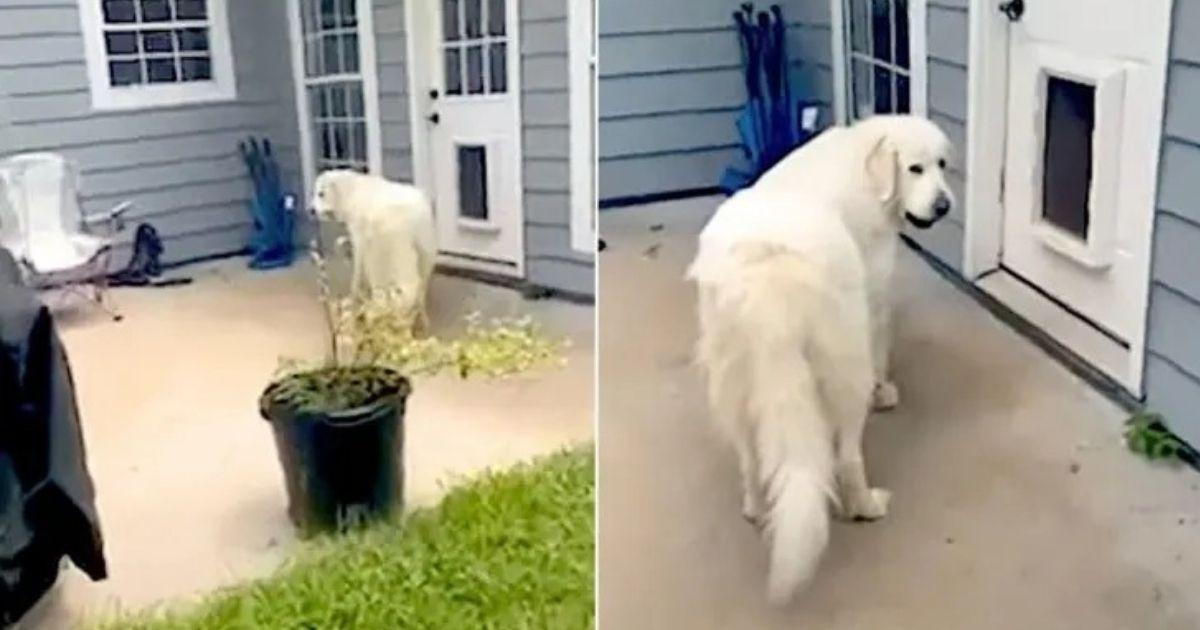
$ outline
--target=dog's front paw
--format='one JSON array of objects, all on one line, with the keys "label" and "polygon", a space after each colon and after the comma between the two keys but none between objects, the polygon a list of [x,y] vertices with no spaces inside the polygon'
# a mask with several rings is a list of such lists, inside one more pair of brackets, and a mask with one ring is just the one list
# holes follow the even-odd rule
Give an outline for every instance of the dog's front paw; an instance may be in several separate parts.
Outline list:
[{"label": "dog's front paw", "polygon": [[844,502],[841,516],[846,520],[857,521],[872,521],[881,519],[886,516],[892,495],[889,490],[882,488],[870,488],[866,495],[858,497],[852,502]]},{"label": "dog's front paw", "polygon": [[899,394],[897,386],[893,382],[885,381],[877,384],[873,391],[872,406],[875,411],[883,411],[895,408],[899,402]]}]

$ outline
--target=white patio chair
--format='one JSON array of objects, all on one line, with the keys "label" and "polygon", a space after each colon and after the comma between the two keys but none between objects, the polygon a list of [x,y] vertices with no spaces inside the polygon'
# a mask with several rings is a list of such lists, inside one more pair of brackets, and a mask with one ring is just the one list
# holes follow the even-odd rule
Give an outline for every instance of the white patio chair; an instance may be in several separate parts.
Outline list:
[{"label": "white patio chair", "polygon": [[[114,236],[122,227],[122,215],[133,206],[128,200],[103,213],[89,216],[83,213],[79,197],[79,178],[75,166],[61,155],[50,153],[28,153],[0,160],[0,246],[8,249],[23,268],[26,283],[34,289],[62,289],[88,299],[118,322],[122,316],[106,302],[106,289]],[[96,233],[99,226],[107,226],[107,234]]]}]

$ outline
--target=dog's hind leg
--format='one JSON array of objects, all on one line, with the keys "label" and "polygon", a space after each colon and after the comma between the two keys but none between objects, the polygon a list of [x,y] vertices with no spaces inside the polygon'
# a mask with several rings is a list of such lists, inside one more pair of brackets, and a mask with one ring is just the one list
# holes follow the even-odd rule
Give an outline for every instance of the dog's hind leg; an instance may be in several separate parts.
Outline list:
[{"label": "dog's hind leg", "polygon": [[890,304],[884,303],[875,303],[872,310],[871,338],[873,370],[875,381],[872,397],[872,408],[878,411],[888,410],[897,406],[899,402],[899,393],[897,387],[890,379],[890,359],[893,331]]},{"label": "dog's hind leg", "polygon": [[874,378],[871,343],[862,335],[851,332],[869,329],[866,299],[847,294],[821,318],[815,320],[810,355],[819,366],[815,371],[819,376],[821,393],[836,437],[835,473],[840,499],[840,514],[847,519],[878,519],[886,515],[890,494],[886,489],[869,487],[862,452],[862,437],[871,404]]},{"label": "dog's hind leg", "polygon": [[710,287],[701,286],[699,298],[700,336],[697,346],[697,360],[706,371],[709,405],[714,421],[725,436],[734,446],[738,459],[743,493],[742,514],[750,523],[761,524],[766,513],[765,497],[760,481],[759,459],[756,450],[756,438],[746,416],[747,385],[744,367],[739,364],[738,344],[729,342],[726,336],[731,334],[728,321],[718,311],[716,291]]}]

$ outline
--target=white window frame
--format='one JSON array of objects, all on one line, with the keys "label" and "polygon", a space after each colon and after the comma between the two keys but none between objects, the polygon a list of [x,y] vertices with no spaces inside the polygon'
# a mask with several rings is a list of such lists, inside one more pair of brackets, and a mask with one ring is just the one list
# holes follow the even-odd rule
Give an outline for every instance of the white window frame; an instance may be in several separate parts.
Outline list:
[{"label": "white window frame", "polygon": [[596,120],[598,87],[595,83],[598,74],[596,32],[598,2],[594,0],[577,0],[568,3],[569,57],[570,184],[570,237],[572,249],[581,253],[594,253],[597,241],[596,216],[597,196],[597,129]]},{"label": "white window frame", "polygon": [[[843,125],[853,121],[850,94],[851,64],[856,54],[850,45],[849,22],[845,4],[851,0],[830,0],[833,65],[834,93],[834,112],[837,123]],[[908,0],[909,41],[910,113],[924,117],[928,115],[928,88],[927,71],[928,61],[927,38],[927,0]],[[874,65],[889,65],[877,60],[871,60]]]},{"label": "white window frame", "polygon": [[293,89],[296,106],[305,195],[310,194],[317,174],[317,159],[307,87],[315,83],[357,80],[362,82],[367,139],[367,173],[381,175],[383,171],[383,157],[377,53],[373,15],[373,3],[369,0],[356,1],[357,30],[360,56],[358,73],[326,76],[314,79],[307,77],[305,65],[305,38],[300,10],[303,0],[287,0],[288,23],[292,68]]},{"label": "white window frame", "polygon": [[104,35],[105,28],[99,0],[79,0],[81,26],[83,34],[85,56],[93,108],[100,110],[125,110],[175,106],[196,103],[232,100],[236,98],[236,83],[226,0],[207,0],[209,36],[212,74],[212,80],[159,84],[142,84],[113,87],[110,82]]}]

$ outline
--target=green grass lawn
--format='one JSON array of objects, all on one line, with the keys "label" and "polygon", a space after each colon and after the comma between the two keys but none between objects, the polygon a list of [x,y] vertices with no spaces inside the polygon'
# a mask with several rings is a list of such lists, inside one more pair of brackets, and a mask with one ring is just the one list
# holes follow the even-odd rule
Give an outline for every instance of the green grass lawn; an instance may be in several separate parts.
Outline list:
[{"label": "green grass lawn", "polygon": [[451,491],[438,507],[414,512],[401,524],[380,525],[361,532],[319,540],[303,547],[296,558],[272,577],[219,591],[192,607],[145,612],[104,622],[97,627],[106,630],[220,630],[249,628],[278,630],[389,629],[571,629],[592,627],[594,546],[594,454],[590,449],[557,454],[505,472],[487,474]]}]

